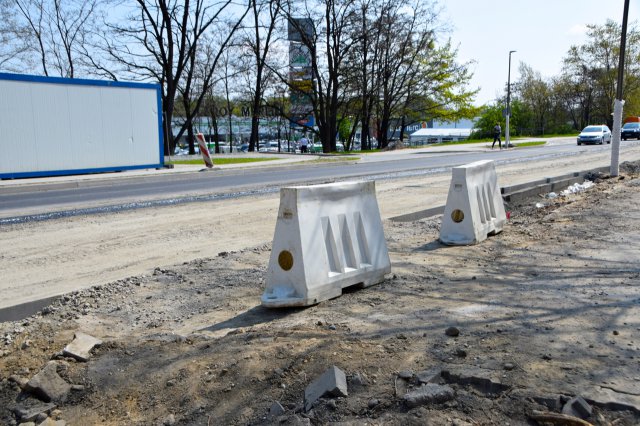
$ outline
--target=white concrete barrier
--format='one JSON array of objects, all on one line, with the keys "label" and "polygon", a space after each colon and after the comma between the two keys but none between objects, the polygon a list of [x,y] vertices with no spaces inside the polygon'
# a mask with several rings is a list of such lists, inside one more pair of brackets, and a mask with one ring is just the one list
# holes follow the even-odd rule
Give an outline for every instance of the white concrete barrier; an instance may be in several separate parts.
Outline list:
[{"label": "white concrete barrier", "polygon": [[440,239],[443,243],[451,245],[467,245],[479,243],[491,235],[501,232],[506,221],[506,216],[503,202],[497,182],[497,178],[493,161],[489,160],[484,160],[452,168],[452,178],[441,226]]},{"label": "white concrete barrier", "polygon": [[390,261],[375,193],[375,182],[351,182],[281,188],[280,204],[270,260],[266,278],[266,286],[261,303],[267,307],[309,306],[340,295],[343,288],[356,285],[366,287],[383,281],[385,274],[390,272]]}]

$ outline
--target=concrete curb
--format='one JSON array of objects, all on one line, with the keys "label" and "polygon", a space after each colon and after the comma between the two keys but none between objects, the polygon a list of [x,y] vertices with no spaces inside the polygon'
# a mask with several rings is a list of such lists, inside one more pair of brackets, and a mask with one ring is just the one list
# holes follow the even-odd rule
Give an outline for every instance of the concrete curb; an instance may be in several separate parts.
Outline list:
[{"label": "concrete curb", "polygon": [[[609,167],[598,168],[554,177],[550,177],[526,183],[501,188],[502,199],[507,203],[517,201],[547,193],[562,190],[575,183],[583,183],[586,175],[590,173],[596,173],[600,172],[605,173],[609,172]],[[427,209],[402,215],[389,218],[392,222],[410,222],[439,215],[444,213],[445,206],[441,205]]]}]

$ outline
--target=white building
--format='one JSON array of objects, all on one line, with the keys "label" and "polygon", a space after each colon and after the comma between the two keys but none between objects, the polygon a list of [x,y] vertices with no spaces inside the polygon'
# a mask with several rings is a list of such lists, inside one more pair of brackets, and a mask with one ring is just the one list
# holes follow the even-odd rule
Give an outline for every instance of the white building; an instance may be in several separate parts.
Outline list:
[{"label": "white building", "polygon": [[422,145],[433,143],[437,143],[459,141],[465,140],[469,138],[473,129],[469,128],[464,129],[460,128],[422,128],[411,134],[409,138],[409,142],[411,146]]}]

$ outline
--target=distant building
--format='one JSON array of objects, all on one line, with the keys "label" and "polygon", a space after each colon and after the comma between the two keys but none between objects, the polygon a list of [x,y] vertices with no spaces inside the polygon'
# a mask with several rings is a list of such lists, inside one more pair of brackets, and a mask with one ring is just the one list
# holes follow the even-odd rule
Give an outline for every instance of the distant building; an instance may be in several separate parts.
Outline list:
[{"label": "distant building", "polygon": [[468,139],[473,129],[441,128],[436,129],[432,128],[423,128],[412,133],[409,138],[409,143],[411,146],[422,145],[433,143],[437,143],[459,141]]},{"label": "distant building", "polygon": [[413,146],[418,145],[422,145],[432,143],[437,143],[459,141],[468,139],[472,133],[474,124],[472,120],[465,119],[454,122],[448,122],[433,120],[428,121],[426,126],[411,132],[409,136],[409,144]]}]

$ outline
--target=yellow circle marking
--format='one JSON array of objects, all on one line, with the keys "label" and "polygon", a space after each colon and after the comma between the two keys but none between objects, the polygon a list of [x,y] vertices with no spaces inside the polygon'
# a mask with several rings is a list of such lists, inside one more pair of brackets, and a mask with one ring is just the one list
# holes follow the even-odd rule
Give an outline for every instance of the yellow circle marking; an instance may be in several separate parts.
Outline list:
[{"label": "yellow circle marking", "polygon": [[456,209],[451,213],[451,217],[452,219],[455,223],[459,223],[463,221],[464,219],[464,215],[463,211],[459,210],[460,209]]},{"label": "yellow circle marking", "polygon": [[278,263],[281,268],[286,271],[290,270],[292,268],[293,264],[293,257],[292,255],[289,251],[285,250],[279,253],[278,259]]}]

